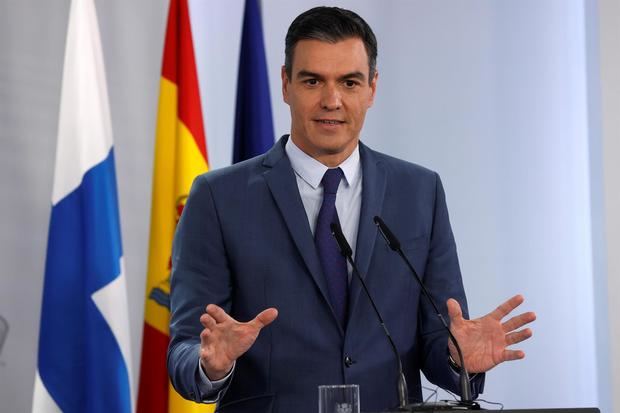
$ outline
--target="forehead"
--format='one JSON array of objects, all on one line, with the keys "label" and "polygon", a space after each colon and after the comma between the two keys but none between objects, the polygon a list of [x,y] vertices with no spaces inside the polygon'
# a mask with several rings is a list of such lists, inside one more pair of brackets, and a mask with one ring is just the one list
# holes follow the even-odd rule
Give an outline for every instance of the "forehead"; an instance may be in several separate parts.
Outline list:
[{"label": "forehead", "polygon": [[359,38],[349,38],[333,43],[317,40],[301,40],[295,46],[292,64],[292,76],[301,71],[306,71],[320,74],[361,72],[368,76],[369,72],[368,57],[363,41]]}]

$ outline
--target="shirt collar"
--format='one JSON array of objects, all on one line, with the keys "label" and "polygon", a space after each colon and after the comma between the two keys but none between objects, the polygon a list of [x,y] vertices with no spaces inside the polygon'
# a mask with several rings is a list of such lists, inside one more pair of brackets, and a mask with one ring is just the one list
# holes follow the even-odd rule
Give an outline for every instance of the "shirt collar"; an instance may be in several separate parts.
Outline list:
[{"label": "shirt collar", "polygon": [[[329,168],[325,165],[310,156],[301,150],[289,137],[285,147],[285,151],[288,157],[292,167],[296,174],[301,177],[304,181],[314,189],[318,188],[325,173]],[[347,186],[353,186],[361,176],[361,167],[359,151],[359,145],[356,145],[355,149],[348,158],[339,165],[343,172]]]}]

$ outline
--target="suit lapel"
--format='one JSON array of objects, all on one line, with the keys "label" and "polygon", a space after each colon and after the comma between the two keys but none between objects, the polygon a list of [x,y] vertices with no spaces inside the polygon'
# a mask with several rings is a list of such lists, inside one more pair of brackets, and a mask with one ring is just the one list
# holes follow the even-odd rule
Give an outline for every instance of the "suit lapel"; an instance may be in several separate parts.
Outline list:
[{"label": "suit lapel", "polygon": [[[340,325],[330,303],[328,292],[327,282],[323,273],[305,211],[299,192],[294,172],[284,150],[284,146],[287,140],[285,136],[280,139],[266,155],[263,165],[268,168],[264,175],[265,180],[270,190],[295,244],[301,255],[303,260],[320,291],[325,301],[330,307],[335,323]],[[344,334],[341,328],[341,334]]]},{"label": "suit lapel", "polygon": [[[361,276],[364,280],[368,271],[377,235],[377,230],[373,220],[374,216],[381,214],[386,185],[386,174],[383,167],[375,158],[371,150],[360,142],[360,158],[362,165],[363,180],[362,185],[362,200],[355,256],[355,261]],[[359,298],[360,292],[362,287],[356,276],[352,277],[350,289],[349,324],[352,317]]]}]

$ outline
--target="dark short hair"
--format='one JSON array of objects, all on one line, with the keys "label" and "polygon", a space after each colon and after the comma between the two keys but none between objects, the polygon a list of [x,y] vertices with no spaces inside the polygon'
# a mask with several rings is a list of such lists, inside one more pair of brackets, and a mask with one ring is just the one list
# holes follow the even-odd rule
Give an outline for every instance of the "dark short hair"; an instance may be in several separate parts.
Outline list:
[{"label": "dark short hair", "polygon": [[290,80],[292,73],[292,65],[295,46],[301,40],[316,40],[334,43],[350,38],[360,38],[363,42],[368,56],[369,74],[369,83],[373,78],[376,70],[377,50],[377,40],[370,26],[357,14],[349,10],[336,7],[328,7],[323,6],[313,8],[299,15],[290,25],[285,40],[285,70]]}]

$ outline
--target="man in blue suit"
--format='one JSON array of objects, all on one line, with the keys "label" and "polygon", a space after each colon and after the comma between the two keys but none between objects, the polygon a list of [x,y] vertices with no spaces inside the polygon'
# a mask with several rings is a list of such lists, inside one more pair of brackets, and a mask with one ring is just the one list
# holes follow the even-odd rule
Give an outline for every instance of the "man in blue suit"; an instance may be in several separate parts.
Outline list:
[{"label": "man in blue suit", "polygon": [[483,390],[484,372],[506,360],[523,358],[523,352],[506,348],[531,336],[531,330],[522,327],[535,319],[534,313],[525,313],[501,322],[524,299],[516,295],[485,317],[467,321],[465,299],[458,261],[441,182],[436,172],[374,151],[359,142],[366,111],[372,105],[377,87],[376,40],[370,27],[355,13],[338,8],[318,7],[299,15],[288,30],[282,78],[283,96],[291,111],[291,135],[282,137],[267,154],[199,177],[195,181],[181,219],[174,244],[171,302],[171,339],[167,363],[171,380],[181,395],[198,402],[218,402],[221,412],[316,412],[318,384],[360,384],[362,410],[377,411],[397,406],[397,363],[370,304],[333,241],[325,237],[325,224],[339,222],[354,250],[355,261],[393,337],[402,361],[412,401],[421,401],[420,370],[432,383],[459,393],[455,351],[433,309],[403,263],[382,241],[371,219],[376,215],[393,225],[406,253],[450,322],[450,328],[461,344],[467,369],[474,374],[471,383],[474,396]]}]

